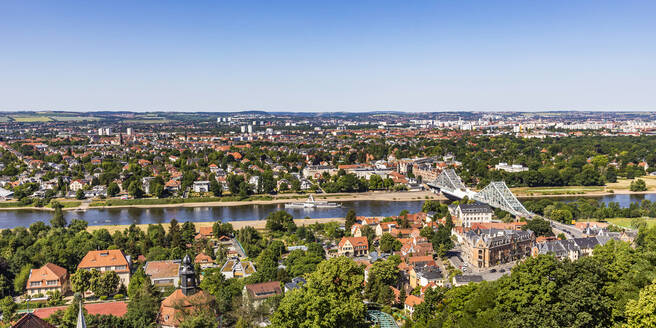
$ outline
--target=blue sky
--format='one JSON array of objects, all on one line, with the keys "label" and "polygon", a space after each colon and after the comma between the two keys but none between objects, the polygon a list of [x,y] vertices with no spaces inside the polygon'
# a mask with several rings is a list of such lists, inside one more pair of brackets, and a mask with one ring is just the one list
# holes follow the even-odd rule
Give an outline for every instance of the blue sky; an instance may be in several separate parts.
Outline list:
[{"label": "blue sky", "polygon": [[1,1],[0,11],[0,110],[33,110],[232,111],[245,110],[342,111],[397,110],[410,111],[475,110],[656,110],[656,1],[362,1],[296,1]]}]

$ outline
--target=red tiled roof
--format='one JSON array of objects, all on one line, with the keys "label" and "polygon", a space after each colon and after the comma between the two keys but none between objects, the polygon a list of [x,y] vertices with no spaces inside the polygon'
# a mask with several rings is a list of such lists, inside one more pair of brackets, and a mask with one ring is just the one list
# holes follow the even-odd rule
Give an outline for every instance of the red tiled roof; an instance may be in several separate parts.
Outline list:
[{"label": "red tiled roof", "polygon": [[414,295],[409,295],[406,297],[405,304],[411,307],[415,307],[415,306],[420,304],[423,303],[424,300]]},{"label": "red tiled roof", "polygon": [[124,270],[113,270],[117,272],[129,272],[128,264],[127,260],[125,256],[121,250],[100,250],[98,251],[89,251],[81,261],[78,265],[78,269],[82,268],[87,269],[102,267],[113,266],[125,266]]},{"label": "red tiled roof", "polygon": [[[85,304],[83,305],[88,314],[93,315],[111,315],[119,317],[123,317],[127,312],[127,303],[123,301],[118,302],[101,303],[89,304]],[[68,306],[57,306],[59,307],[42,308],[38,308],[34,310],[33,314],[38,317],[42,319],[46,319],[59,310],[66,310]]]},{"label": "red tiled roof", "polygon": [[280,281],[272,281],[270,282],[261,283],[246,285],[245,287],[249,295],[253,299],[262,299],[270,297],[270,296],[282,294],[282,290],[280,286]]},{"label": "red tiled roof", "polygon": [[[27,284],[27,289],[30,289],[31,282],[41,282],[40,286],[33,288],[43,288],[44,286],[51,287],[60,287],[62,286],[67,275],[67,270],[63,268],[52,263],[46,263],[42,268],[36,269],[31,269]],[[54,280],[58,281],[57,285],[47,285],[47,281]]]},{"label": "red tiled roof", "polygon": [[29,313],[22,316],[16,323],[11,326],[13,328],[57,328],[54,326],[47,322],[31,313]]}]

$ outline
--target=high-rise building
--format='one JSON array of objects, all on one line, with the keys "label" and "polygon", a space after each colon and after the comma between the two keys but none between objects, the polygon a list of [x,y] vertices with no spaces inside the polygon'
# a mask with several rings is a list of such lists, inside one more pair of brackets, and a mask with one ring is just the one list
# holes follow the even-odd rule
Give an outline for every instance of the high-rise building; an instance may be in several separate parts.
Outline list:
[{"label": "high-rise building", "polygon": [[251,134],[253,133],[253,125],[248,125],[248,133]]},{"label": "high-rise building", "polygon": [[111,128],[105,128],[105,135],[110,136],[111,134]]},{"label": "high-rise building", "polygon": [[126,129],[126,132],[129,137],[130,136],[133,134],[133,129],[129,127]]},{"label": "high-rise building", "polygon": [[98,135],[101,136],[105,133],[104,132],[103,128],[99,128],[98,131]]},{"label": "high-rise building", "polygon": [[246,131],[246,126],[241,126],[241,133],[245,133]]}]

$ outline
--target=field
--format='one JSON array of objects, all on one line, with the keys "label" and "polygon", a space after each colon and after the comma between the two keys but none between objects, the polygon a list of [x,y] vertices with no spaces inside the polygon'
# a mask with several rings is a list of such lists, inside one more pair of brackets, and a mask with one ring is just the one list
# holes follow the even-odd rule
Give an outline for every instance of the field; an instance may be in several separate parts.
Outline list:
[{"label": "field", "polygon": [[16,122],[30,123],[31,122],[49,122],[53,120],[50,117],[46,116],[33,115],[29,115],[27,116],[11,116],[12,119]]},{"label": "field", "polygon": [[[612,219],[606,219],[607,222],[612,223],[616,225],[628,228],[631,228],[631,222],[634,218],[614,218]],[[652,218],[645,218],[648,227],[652,227],[656,225],[656,219]]]}]

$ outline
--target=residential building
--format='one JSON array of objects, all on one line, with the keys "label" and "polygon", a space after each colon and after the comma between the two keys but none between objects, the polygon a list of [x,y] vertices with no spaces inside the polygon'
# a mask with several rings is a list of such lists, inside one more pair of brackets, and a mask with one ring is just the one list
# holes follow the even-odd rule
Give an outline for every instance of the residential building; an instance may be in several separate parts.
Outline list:
[{"label": "residential building", "polygon": [[289,283],[285,283],[284,287],[284,291],[286,292],[297,289],[301,288],[302,286],[306,284],[306,280],[302,277],[295,277]]},{"label": "residential building", "polygon": [[492,229],[484,230],[476,229],[478,230],[470,230],[464,233],[462,248],[462,255],[473,267],[484,268],[522,259],[530,255],[535,239],[535,234],[530,230],[525,231]]},{"label": "residential building", "polygon": [[152,284],[156,287],[164,287],[171,286],[175,287],[179,286],[179,282],[180,260],[164,260],[160,261],[149,261],[145,263],[144,270],[145,274],[150,278]]},{"label": "residential building", "polygon": [[46,263],[43,267],[36,269],[31,269],[26,286],[27,294],[31,296],[39,294],[45,295],[49,292],[59,291],[62,295],[70,290],[69,275],[66,269],[51,263]]},{"label": "residential building", "polygon": [[279,281],[273,281],[269,282],[245,285],[243,291],[243,296],[245,300],[246,300],[255,306],[261,305],[265,300],[273,296],[280,295],[282,294],[282,289]]},{"label": "residential building", "polygon": [[407,295],[406,299],[404,303],[404,308],[407,313],[411,315],[413,314],[416,308],[419,304],[423,303],[423,299],[414,295]]},{"label": "residential building", "polygon": [[448,207],[454,223],[455,225],[469,228],[474,223],[484,223],[491,222],[494,213],[490,206],[482,203],[477,202],[472,204],[463,204],[451,205]]},{"label": "residential building", "polygon": [[209,192],[209,185],[210,185],[209,181],[194,181],[192,187],[194,192],[198,193],[202,193]]},{"label": "residential building", "polygon": [[90,270],[95,269],[101,272],[110,271],[115,271],[119,276],[121,284],[127,287],[129,285],[130,273],[129,260],[121,250],[105,250],[89,251],[83,258],[78,265],[78,269]]},{"label": "residential building", "polygon": [[554,240],[536,244],[532,249],[532,256],[536,256],[542,254],[551,254],[559,259],[567,259],[574,261],[582,257],[592,255],[594,248],[598,245],[604,245],[609,241],[613,239],[619,240],[619,237],[615,238],[606,236],[596,236],[592,237],[577,238],[564,240]]},{"label": "residential building", "polygon": [[368,253],[368,242],[367,237],[363,236],[361,237],[343,237],[338,245],[338,256],[366,256]]},{"label": "residential building", "polygon": [[194,264],[198,264],[202,270],[209,268],[213,268],[216,267],[216,264],[212,258],[208,255],[203,253],[199,253],[195,258],[194,260]]},{"label": "residential building", "polygon": [[42,319],[31,313],[26,313],[17,321],[10,327],[13,328],[56,328],[55,326]]},{"label": "residential building", "polygon": [[253,274],[257,271],[255,268],[254,264],[250,261],[245,260],[241,261],[238,259],[230,259],[221,267],[221,272],[226,279],[235,278],[244,278],[249,276]]}]

